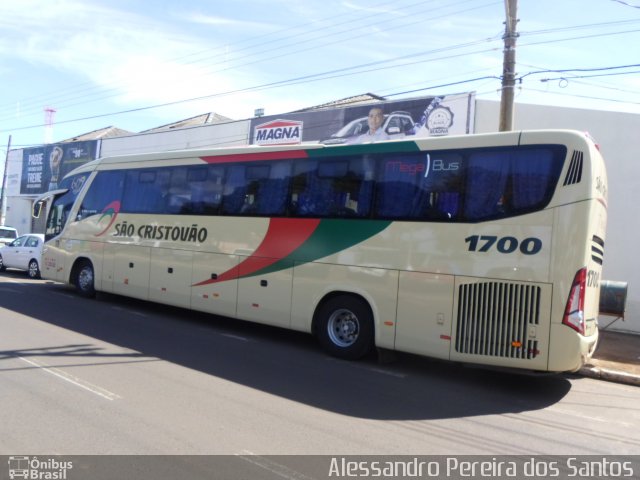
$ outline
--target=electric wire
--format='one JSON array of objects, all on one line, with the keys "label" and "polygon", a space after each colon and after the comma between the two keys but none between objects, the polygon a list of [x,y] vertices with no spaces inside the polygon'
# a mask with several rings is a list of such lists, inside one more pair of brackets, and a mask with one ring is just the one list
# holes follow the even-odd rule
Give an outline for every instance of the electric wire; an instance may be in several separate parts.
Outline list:
[{"label": "electric wire", "polygon": [[[346,40],[351,40],[371,34],[368,32],[356,36],[352,35],[346,38],[338,39],[335,38],[336,33],[326,33],[326,28],[318,28],[310,32],[323,31],[323,36],[305,40],[304,42],[298,42],[296,45],[320,38],[332,38],[332,42],[321,44],[316,46],[282,54],[275,56],[267,56],[252,62],[248,62],[215,70],[205,70],[199,75],[203,76],[221,72],[240,67],[244,67],[258,63],[269,61],[286,56],[342,42]],[[452,12],[436,17],[428,17],[421,20],[413,21],[409,24],[405,23],[398,25],[392,25],[385,28],[380,28],[379,31],[387,31],[392,29],[401,28],[423,21],[427,21],[456,15],[469,11],[469,9]],[[104,95],[92,98],[92,101],[113,97],[118,95],[119,90],[116,86],[108,89],[100,88],[103,93],[116,92],[112,95]],[[364,18],[368,18],[381,15],[383,13],[377,13],[371,15],[337,23],[330,28],[337,26],[360,21]],[[301,33],[278,38],[266,43],[278,42],[302,35],[308,35],[309,30]],[[362,25],[358,27],[358,29],[374,27],[383,22],[389,24],[389,20],[385,18],[383,21]],[[240,58],[245,58],[261,54],[272,49],[267,49],[255,52]],[[411,4],[402,8],[407,8],[428,3],[423,1]],[[481,8],[499,3],[495,1],[493,2],[484,4],[479,7],[474,7],[471,9]],[[465,0],[452,5],[456,6],[478,0]],[[229,62],[224,60],[208,65],[209,67]],[[349,33],[353,32],[352,28],[347,30],[339,31],[338,34]],[[419,11],[418,13],[433,12],[435,9]],[[63,104],[66,107],[78,105],[79,103]],[[328,17],[320,21],[328,21],[336,17]],[[91,96],[91,93],[87,93],[82,97]],[[51,103],[61,104],[54,99]],[[181,56],[169,62],[180,60]],[[314,24],[319,22],[309,22],[309,24]],[[255,38],[262,38],[266,35],[263,35]],[[264,45],[265,41],[257,45]],[[40,106],[38,105],[38,114],[40,111]],[[277,48],[280,49],[288,47],[286,46]],[[437,10],[445,7],[435,8]],[[285,28],[280,31],[286,31]],[[384,5],[382,3],[377,5]]]},{"label": "electric wire", "polygon": [[[575,29],[579,29],[599,27],[615,26],[629,23],[640,22],[640,20],[626,20],[583,25],[572,26],[555,29],[545,29],[536,31],[519,33],[523,36],[535,35],[559,31],[567,31]],[[431,20],[461,13],[467,13],[472,10],[492,5],[496,2],[485,4],[468,9],[449,13],[438,17],[433,17],[426,20]],[[90,101],[96,101],[119,95],[116,92],[112,95],[104,95],[96,97],[91,93],[87,93],[81,97],[77,97],[73,100],[78,100],[79,98],[90,97]],[[305,51],[309,49],[304,49],[280,55],[277,57],[268,57],[252,63],[257,63]],[[380,13],[376,13],[365,17],[348,20],[341,22],[335,25],[340,25],[347,24],[362,20],[362,18],[368,18],[380,15]],[[304,32],[285,37],[277,38],[271,41],[275,42],[309,33]],[[250,64],[241,64],[234,67],[227,67],[221,70],[217,70],[209,73],[215,73],[227,70],[241,66],[246,66]],[[80,102],[76,101],[75,103],[66,104],[62,104],[63,107],[68,107],[80,105],[88,102]],[[417,2],[404,7],[405,9],[418,5],[422,5],[430,2]],[[112,91],[117,92],[119,88],[115,88],[106,90],[102,89],[103,93]],[[330,43],[310,48],[318,48],[321,46],[326,46],[332,44]],[[460,5],[472,0],[467,0],[454,5]],[[377,23],[364,25],[368,27],[377,25]],[[407,25],[403,24],[391,28],[399,28]],[[270,34],[266,34],[254,38],[262,38]],[[328,17],[320,21],[330,20],[333,17]],[[306,25],[312,25],[319,22],[310,22]],[[333,43],[338,43],[343,40],[335,40]],[[348,39],[358,38],[360,36],[352,37]],[[38,113],[40,113],[40,106],[38,106]],[[248,56],[256,55],[258,53],[254,53]],[[312,31],[323,30],[321,28]],[[219,62],[212,64],[215,65],[221,63]],[[287,29],[283,29],[280,31],[287,31]],[[22,111],[23,116],[26,113]]]},{"label": "electric wire", "polygon": [[[483,42],[497,40],[492,38],[446,47],[425,52],[420,52],[381,61],[310,75],[279,81],[223,92],[160,104],[79,118],[67,120],[59,123],[68,123],[102,117],[124,114],[215,97],[250,91],[256,91],[283,86],[335,78],[339,76],[360,74],[380,70],[439,60],[441,58],[421,60],[407,63],[396,63],[404,60],[467,47]],[[518,45],[520,47],[593,38],[639,32],[638,29],[615,32],[610,32],[557,39],[530,42]],[[393,93],[386,96],[397,96],[429,89],[455,85],[490,79],[500,79],[496,76],[485,76],[465,80]],[[609,22],[580,26],[564,27],[555,31],[569,30],[589,27],[592,28],[596,25],[609,26],[638,22],[636,20]],[[547,33],[555,29],[546,29],[540,31],[524,32],[520,35],[526,36]],[[457,56],[473,55],[496,49],[488,49],[463,53]],[[16,128],[11,130],[20,130],[43,127],[42,124]],[[542,72],[530,72],[520,77],[520,81],[526,76]],[[638,72],[621,72],[620,75]],[[381,66],[391,62],[394,65]],[[379,68],[371,68],[378,64]],[[607,68],[623,68],[623,66]],[[300,53],[296,51],[289,54]],[[547,73],[554,72],[550,69]],[[571,71],[579,71],[578,68]]]}]

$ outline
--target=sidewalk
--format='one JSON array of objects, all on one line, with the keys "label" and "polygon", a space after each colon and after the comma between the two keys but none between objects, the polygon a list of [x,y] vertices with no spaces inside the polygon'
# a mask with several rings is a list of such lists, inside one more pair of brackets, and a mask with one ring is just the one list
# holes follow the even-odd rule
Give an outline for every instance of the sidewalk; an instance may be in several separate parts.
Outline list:
[{"label": "sidewalk", "polygon": [[582,375],[603,380],[640,386],[640,335],[608,331],[600,331],[600,337],[598,346],[591,360],[578,372]]}]

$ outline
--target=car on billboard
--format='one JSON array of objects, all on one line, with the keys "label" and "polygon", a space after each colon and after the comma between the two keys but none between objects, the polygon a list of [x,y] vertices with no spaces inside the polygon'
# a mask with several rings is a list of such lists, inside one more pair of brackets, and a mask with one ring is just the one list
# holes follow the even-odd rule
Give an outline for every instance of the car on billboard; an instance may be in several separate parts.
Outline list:
[{"label": "car on billboard", "polygon": [[36,279],[40,277],[40,269],[44,239],[44,235],[40,234],[27,234],[19,237],[4,246],[0,247],[0,271],[4,271],[7,267],[26,271],[30,278]]},{"label": "car on billboard", "polygon": [[0,246],[5,245],[14,241],[18,236],[17,230],[14,228],[6,226],[0,226]]},{"label": "car on billboard", "polygon": [[[397,111],[384,115],[384,122],[382,127],[386,133],[392,137],[398,136],[398,138],[405,135],[413,135],[415,123],[410,113],[401,111]],[[368,117],[361,117],[348,123],[337,132],[333,134],[328,138],[321,141],[321,144],[332,145],[348,143],[349,139],[363,134],[368,131]]]}]

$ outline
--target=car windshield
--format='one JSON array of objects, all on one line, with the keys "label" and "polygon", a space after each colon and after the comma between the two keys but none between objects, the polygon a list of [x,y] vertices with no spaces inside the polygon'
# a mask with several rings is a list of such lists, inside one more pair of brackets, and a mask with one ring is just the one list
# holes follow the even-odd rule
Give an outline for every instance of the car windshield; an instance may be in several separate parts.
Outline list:
[{"label": "car windshield", "polygon": [[17,236],[16,232],[12,230],[0,229],[0,238],[9,239],[13,239],[17,238]]},{"label": "car windshield", "polygon": [[343,138],[349,137],[361,134],[365,132],[367,128],[368,130],[367,117],[361,119],[355,120],[349,123],[343,127],[336,133],[332,135],[332,137]]}]

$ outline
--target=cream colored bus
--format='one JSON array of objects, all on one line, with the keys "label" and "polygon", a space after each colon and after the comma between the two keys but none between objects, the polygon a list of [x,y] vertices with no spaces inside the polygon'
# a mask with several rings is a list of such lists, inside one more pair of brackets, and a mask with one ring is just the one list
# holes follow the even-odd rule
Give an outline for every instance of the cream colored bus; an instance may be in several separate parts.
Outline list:
[{"label": "cream colored bus", "polygon": [[77,169],[65,177],[61,189],[47,194],[38,204],[49,206],[41,276],[75,285],[81,295],[92,296],[101,291],[312,333],[330,354],[349,359],[361,357],[376,347],[463,362],[541,371],[575,371],[594,351],[598,336],[597,316],[607,213],[607,178],[602,158],[591,138],[576,131],[515,132],[395,141],[345,146],[307,145],[176,151],[98,159]]}]

